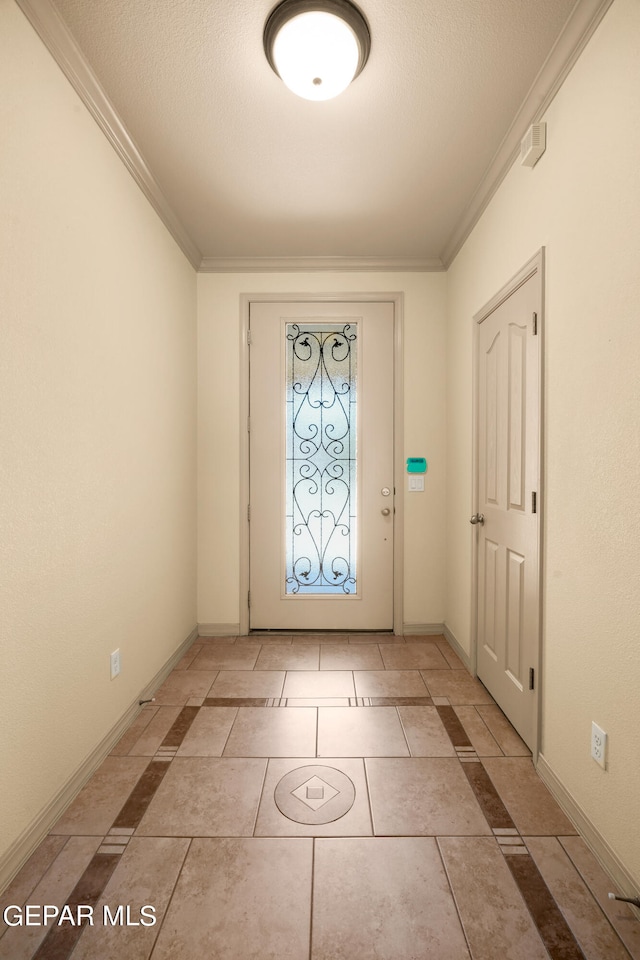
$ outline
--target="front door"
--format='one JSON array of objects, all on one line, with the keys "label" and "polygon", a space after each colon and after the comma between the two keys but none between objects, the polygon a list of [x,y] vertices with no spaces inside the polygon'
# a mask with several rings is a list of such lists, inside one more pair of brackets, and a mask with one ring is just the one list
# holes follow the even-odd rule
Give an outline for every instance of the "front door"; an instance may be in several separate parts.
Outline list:
[{"label": "front door", "polygon": [[384,630],[393,628],[393,578],[394,478],[393,474],[394,320],[392,303],[342,302],[251,302],[250,311],[250,625],[252,629],[337,630]]},{"label": "front door", "polygon": [[477,534],[477,674],[530,748],[535,749],[540,656],[539,623],[540,395],[540,344],[542,288],[540,255],[477,316],[477,383],[476,400],[477,486],[476,513],[472,518]]}]

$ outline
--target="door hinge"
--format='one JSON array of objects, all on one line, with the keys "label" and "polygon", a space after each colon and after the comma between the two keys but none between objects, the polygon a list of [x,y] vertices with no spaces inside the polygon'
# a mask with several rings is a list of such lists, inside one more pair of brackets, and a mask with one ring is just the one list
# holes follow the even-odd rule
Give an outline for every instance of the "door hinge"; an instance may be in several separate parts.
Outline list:
[{"label": "door hinge", "polygon": [[535,337],[538,333],[538,316],[536,312],[533,312],[532,316],[533,322],[533,334]]},{"label": "door hinge", "polygon": [[251,430],[251,418],[249,417],[247,417],[247,431],[250,432]]},{"label": "door hinge", "polygon": [[533,667],[532,666],[529,670],[529,690],[534,690],[535,682],[535,672]]},{"label": "door hinge", "polygon": [[247,331],[247,344],[250,346],[252,342],[251,333],[250,327]]},{"label": "door hinge", "polygon": [[537,513],[537,494],[534,490],[534,492],[532,492],[532,513],[535,514]]},{"label": "door hinge", "polygon": [[247,509],[247,519],[249,522],[251,518],[250,515],[250,504],[248,504]]},{"label": "door hinge", "polygon": [[250,597],[250,591],[248,591],[247,598],[247,604],[249,608],[251,604]]}]

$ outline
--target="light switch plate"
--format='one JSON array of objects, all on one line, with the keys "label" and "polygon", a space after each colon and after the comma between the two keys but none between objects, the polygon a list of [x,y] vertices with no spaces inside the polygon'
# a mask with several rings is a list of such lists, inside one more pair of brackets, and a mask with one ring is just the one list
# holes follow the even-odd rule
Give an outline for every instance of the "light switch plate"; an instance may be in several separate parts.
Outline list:
[{"label": "light switch plate", "polygon": [[409,475],[408,480],[408,490],[411,492],[424,492],[424,476],[420,475]]}]

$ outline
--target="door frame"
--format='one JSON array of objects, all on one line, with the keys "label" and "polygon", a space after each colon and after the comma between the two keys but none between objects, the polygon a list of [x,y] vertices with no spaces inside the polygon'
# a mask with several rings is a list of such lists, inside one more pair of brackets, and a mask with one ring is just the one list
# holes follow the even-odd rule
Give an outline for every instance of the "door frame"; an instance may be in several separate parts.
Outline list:
[{"label": "door frame", "polygon": [[404,319],[404,296],[403,292],[329,293],[305,293],[245,293],[240,295],[240,478],[239,500],[240,520],[240,571],[239,622],[241,635],[249,634],[250,526],[248,517],[249,497],[249,435],[248,428],[249,406],[249,346],[248,341],[250,304],[260,302],[328,302],[369,302],[392,303],[394,315],[394,482],[395,489],[394,508],[393,613],[394,635],[403,635],[403,612],[404,592],[403,588],[404,544],[404,357],[403,349]]},{"label": "door frame", "polygon": [[[545,310],[545,247],[541,248],[473,317],[472,438],[472,515],[479,511],[479,412],[478,394],[479,390],[480,334],[480,324],[529,279],[536,278],[540,308],[537,328],[538,342],[538,402],[539,428],[537,441],[538,453],[537,498],[536,504],[538,561],[535,572],[537,595],[537,626],[538,648],[534,667],[536,679],[534,693],[533,742],[532,749],[533,761],[536,765],[541,745],[541,702],[543,659],[543,550],[544,512],[544,353]],[[478,538],[473,529],[472,536],[471,590],[471,666],[474,676],[477,676],[478,638]]]}]

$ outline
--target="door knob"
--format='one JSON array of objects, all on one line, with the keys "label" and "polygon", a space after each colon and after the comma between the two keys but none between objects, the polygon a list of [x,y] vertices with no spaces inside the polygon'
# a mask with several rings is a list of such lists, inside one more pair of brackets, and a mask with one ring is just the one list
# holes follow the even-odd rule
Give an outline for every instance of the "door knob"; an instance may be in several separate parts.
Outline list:
[{"label": "door knob", "polygon": [[380,510],[383,516],[388,516],[390,513],[390,509],[386,507]]},{"label": "door knob", "polygon": [[484,514],[475,513],[470,519],[470,524],[478,524],[483,525],[485,521]]}]

